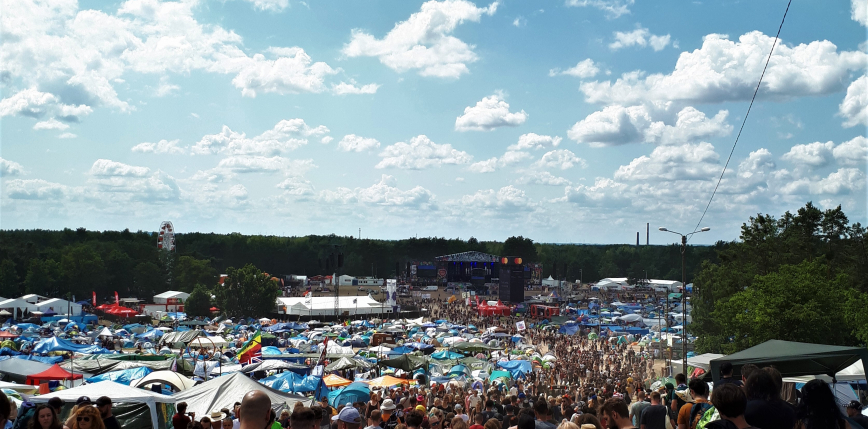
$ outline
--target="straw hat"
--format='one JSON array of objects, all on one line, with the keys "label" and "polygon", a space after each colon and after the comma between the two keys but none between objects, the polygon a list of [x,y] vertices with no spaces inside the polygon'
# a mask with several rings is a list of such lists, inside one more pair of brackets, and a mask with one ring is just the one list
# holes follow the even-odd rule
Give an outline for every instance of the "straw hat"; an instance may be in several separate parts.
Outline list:
[{"label": "straw hat", "polygon": [[226,416],[226,414],[220,411],[212,411],[209,415],[208,417],[213,421],[222,421]]}]

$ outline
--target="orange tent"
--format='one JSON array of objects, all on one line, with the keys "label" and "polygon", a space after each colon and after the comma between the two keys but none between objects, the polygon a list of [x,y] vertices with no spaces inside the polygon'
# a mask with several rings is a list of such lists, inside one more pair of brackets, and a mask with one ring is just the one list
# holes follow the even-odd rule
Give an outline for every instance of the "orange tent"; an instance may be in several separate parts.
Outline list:
[{"label": "orange tent", "polygon": [[372,387],[390,387],[395,386],[399,384],[408,384],[411,382],[409,380],[397,378],[387,375],[369,381],[367,384]]},{"label": "orange tent", "polygon": [[332,387],[339,387],[348,385],[353,382],[349,380],[334,374],[331,374],[324,377],[323,381],[327,387],[331,388]]}]

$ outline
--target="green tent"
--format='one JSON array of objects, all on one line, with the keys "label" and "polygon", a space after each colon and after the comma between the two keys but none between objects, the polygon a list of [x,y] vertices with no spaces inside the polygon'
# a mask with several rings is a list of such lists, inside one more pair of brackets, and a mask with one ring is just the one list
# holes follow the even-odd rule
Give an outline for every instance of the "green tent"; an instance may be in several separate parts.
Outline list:
[{"label": "green tent", "polygon": [[371,363],[357,359],[343,357],[325,367],[326,371],[337,371],[342,370],[359,368],[364,369],[369,369],[374,366]]},{"label": "green tent", "polygon": [[509,373],[511,372],[498,370],[499,371],[493,371],[490,376],[488,380],[493,381],[499,378],[510,379],[511,379],[511,374]]},{"label": "green tent", "polygon": [[478,342],[460,342],[453,345],[451,349],[456,349],[460,351],[471,352],[491,350],[500,350],[501,347],[492,346],[484,343]]},{"label": "green tent", "polygon": [[859,360],[868,368],[868,348],[862,347],[852,347],[805,343],[776,340],[770,340],[740,352],[719,358],[710,361],[710,371],[715,382],[720,376],[720,367],[723,362],[729,362],[733,365],[734,375],[740,374],[741,368],[744,364],[751,363],[761,368],[772,365],[785,377],[792,377],[823,374],[831,377]]},{"label": "green tent", "polygon": [[410,372],[419,368],[426,368],[428,363],[428,358],[405,354],[393,359],[379,360],[378,365],[382,367],[389,367],[399,369]]}]

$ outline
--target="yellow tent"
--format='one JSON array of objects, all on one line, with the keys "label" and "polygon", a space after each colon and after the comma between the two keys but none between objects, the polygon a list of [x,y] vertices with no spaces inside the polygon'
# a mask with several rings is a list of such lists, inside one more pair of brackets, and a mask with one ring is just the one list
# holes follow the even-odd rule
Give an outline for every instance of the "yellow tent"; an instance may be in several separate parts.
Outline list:
[{"label": "yellow tent", "polygon": [[334,374],[331,374],[324,377],[323,381],[327,387],[331,388],[332,387],[339,387],[348,385],[353,382],[347,379],[346,379]]}]

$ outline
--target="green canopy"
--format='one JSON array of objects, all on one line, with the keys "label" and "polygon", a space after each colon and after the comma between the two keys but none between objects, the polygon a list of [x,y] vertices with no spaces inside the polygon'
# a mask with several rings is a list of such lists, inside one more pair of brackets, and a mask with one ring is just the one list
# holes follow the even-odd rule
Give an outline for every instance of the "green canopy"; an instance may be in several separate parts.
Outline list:
[{"label": "green canopy", "polygon": [[478,342],[461,342],[453,345],[452,348],[462,351],[479,351],[496,350],[500,350],[500,347],[492,346],[484,343]]},{"label": "green canopy", "polygon": [[868,368],[868,348],[862,347],[852,347],[805,343],[775,340],[770,340],[758,345],[734,354],[711,360],[709,369],[715,382],[720,376],[720,367],[723,362],[730,362],[733,366],[733,375],[740,374],[742,365],[749,363],[762,367],[773,365],[785,377],[792,377],[823,374],[831,377],[859,360]]},{"label": "green canopy", "polygon": [[466,357],[461,359],[457,360],[458,363],[465,366],[475,369],[481,369],[485,365],[486,361],[473,357]]},{"label": "green canopy", "polygon": [[379,360],[378,365],[382,367],[390,367],[403,370],[409,372],[421,368],[425,368],[428,364],[428,358],[405,354],[393,359]]},{"label": "green canopy", "polygon": [[551,322],[552,324],[561,325],[565,324],[566,322],[570,320],[568,316],[552,316],[551,318]]},{"label": "green canopy", "polygon": [[680,293],[671,293],[668,295],[668,299],[671,300],[680,300],[682,296],[682,294]]},{"label": "green canopy", "polygon": [[343,357],[325,367],[326,371],[335,371],[358,368],[368,369],[374,366],[371,363],[357,359]]}]

